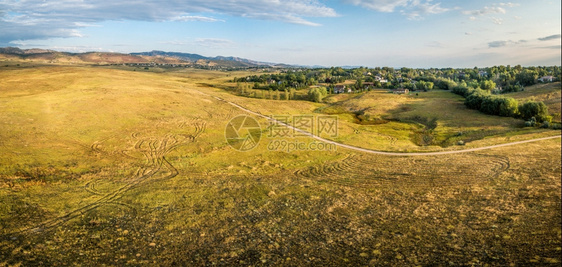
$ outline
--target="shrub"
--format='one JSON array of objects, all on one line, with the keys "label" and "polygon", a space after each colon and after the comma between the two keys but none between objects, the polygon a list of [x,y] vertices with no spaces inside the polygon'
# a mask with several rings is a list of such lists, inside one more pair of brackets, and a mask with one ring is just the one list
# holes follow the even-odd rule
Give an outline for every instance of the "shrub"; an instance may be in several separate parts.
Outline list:
[{"label": "shrub", "polygon": [[473,109],[480,110],[482,103],[484,98],[489,95],[489,92],[479,89],[475,89],[472,93],[467,96],[466,95],[465,104],[468,108]]},{"label": "shrub", "polygon": [[308,94],[309,100],[316,102],[321,102],[323,98],[327,95],[327,89],[324,87],[317,87],[309,90]]},{"label": "shrub", "polygon": [[550,128],[556,130],[560,130],[562,129],[562,125],[558,123],[551,123],[550,126]]},{"label": "shrub", "polygon": [[438,78],[434,83],[434,87],[441,89],[447,90],[451,90],[458,85],[453,81],[449,79],[442,78]]},{"label": "shrub", "polygon": [[525,122],[525,127],[532,127],[536,125],[536,121],[535,117],[532,117],[530,120],[526,121]]},{"label": "shrub", "polygon": [[548,108],[542,101],[536,102],[538,101],[529,101],[519,106],[519,114],[520,112],[522,118],[526,120],[528,120],[533,117],[539,122],[551,120],[553,118],[549,116],[548,115]]}]

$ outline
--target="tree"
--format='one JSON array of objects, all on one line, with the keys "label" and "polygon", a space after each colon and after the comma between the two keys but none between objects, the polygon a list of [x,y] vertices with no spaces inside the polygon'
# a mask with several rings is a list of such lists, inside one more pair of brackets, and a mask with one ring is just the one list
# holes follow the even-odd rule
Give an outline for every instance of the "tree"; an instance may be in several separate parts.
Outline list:
[{"label": "tree", "polygon": [[317,87],[310,89],[308,92],[308,96],[311,101],[317,102],[321,102],[323,98],[327,95],[327,91],[325,87]]},{"label": "tree", "polygon": [[535,84],[537,79],[538,79],[538,73],[536,70],[524,69],[521,72],[516,75],[516,81],[520,84],[524,86],[527,86]]},{"label": "tree", "polygon": [[487,90],[491,90],[495,88],[496,87],[496,83],[490,80],[483,80],[480,84],[481,89]]},{"label": "tree", "polygon": [[355,85],[354,85],[356,90],[362,90],[363,88],[363,83],[362,79],[357,79]]},{"label": "tree", "polygon": [[484,113],[491,115],[499,115],[500,111],[499,113],[500,106],[499,104],[500,102],[498,97],[490,95],[487,96],[482,98],[481,105],[479,110]]},{"label": "tree", "polygon": [[550,116],[548,116],[548,108],[542,101],[536,102],[538,101],[529,101],[519,106],[519,108],[518,108],[522,118],[526,120],[530,120],[533,116],[539,122],[548,121]]},{"label": "tree", "polygon": [[449,79],[443,78],[437,78],[435,82],[435,87],[439,89],[450,90],[454,88],[454,87],[458,85],[453,81]]},{"label": "tree", "polygon": [[500,98],[499,99],[500,102],[499,107],[499,114],[500,116],[511,117],[515,117],[519,114],[518,107],[518,101],[512,98],[504,97]]},{"label": "tree", "polygon": [[422,91],[432,90],[434,86],[434,84],[433,82],[425,81],[420,81],[415,85],[417,90],[424,90]]},{"label": "tree", "polygon": [[480,110],[484,98],[490,95],[489,91],[485,91],[480,89],[475,89],[472,93],[467,96],[465,100],[465,104],[468,108],[473,109]]}]

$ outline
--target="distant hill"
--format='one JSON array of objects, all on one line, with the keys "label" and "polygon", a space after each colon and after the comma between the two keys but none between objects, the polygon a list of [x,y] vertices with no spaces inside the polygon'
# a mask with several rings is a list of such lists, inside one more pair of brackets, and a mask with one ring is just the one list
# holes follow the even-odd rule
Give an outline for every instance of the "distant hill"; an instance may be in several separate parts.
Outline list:
[{"label": "distant hill", "polygon": [[236,65],[249,67],[256,66],[276,66],[280,64],[266,62],[262,62],[236,57],[228,56],[230,57],[221,56],[211,57],[207,57],[197,54],[186,53],[174,52],[167,52],[154,50],[150,52],[131,53],[131,55],[156,56],[161,56],[177,58],[183,60],[187,61],[196,62],[200,60],[214,61],[216,63],[229,63],[226,65]]},{"label": "distant hill", "polygon": [[130,53],[131,55],[140,56],[153,56],[151,57],[158,56],[172,57],[185,61],[195,62],[198,60],[205,59],[209,59],[209,58],[196,54],[185,53],[175,52],[167,52],[155,50],[148,52]]},{"label": "distant hill", "polygon": [[24,55],[33,54],[50,53],[55,52],[57,51],[42,49],[36,49],[38,48],[23,50],[22,49],[15,47],[9,47],[1,48],[0,46],[0,53],[9,54]]},{"label": "distant hill", "polygon": [[290,65],[262,62],[236,57],[226,57],[222,56],[212,57],[208,57],[196,54],[187,53],[158,51],[142,52],[126,54],[122,53],[100,52],[72,53],[41,49],[22,49],[15,47],[0,47],[0,58],[28,60],[33,61],[53,63],[73,63],[96,64],[114,64],[137,63],[176,64],[186,64],[198,66],[234,68],[259,67],[276,67],[280,68],[295,67]]}]

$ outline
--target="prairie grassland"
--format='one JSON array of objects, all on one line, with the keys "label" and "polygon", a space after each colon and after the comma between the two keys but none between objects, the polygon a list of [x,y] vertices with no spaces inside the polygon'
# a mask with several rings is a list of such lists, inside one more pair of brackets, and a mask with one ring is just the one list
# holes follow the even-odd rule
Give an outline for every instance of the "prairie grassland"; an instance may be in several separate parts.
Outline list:
[{"label": "prairie grassland", "polygon": [[[326,105],[299,101],[273,101],[238,97],[218,89],[197,85],[226,78],[226,74],[189,71],[174,73],[156,73],[84,67],[56,67],[0,69],[0,258],[0,266],[61,265],[296,265],[530,265],[560,264],[561,214],[561,140],[557,139],[470,153],[444,156],[404,157],[371,156],[342,149],[335,151],[269,151],[265,126],[259,146],[247,152],[234,151],[225,141],[224,130],[229,119],[244,112],[209,95],[220,97],[265,114],[310,114]],[[406,99],[401,105],[384,110],[376,104],[378,91],[352,101],[370,101],[392,121],[385,124],[353,126],[364,132],[371,127],[396,125],[393,134],[403,136],[398,127],[423,127],[411,122],[398,121],[421,114],[438,120],[438,127],[461,127],[464,122],[431,108],[423,101],[455,101],[455,97],[436,92]],[[458,109],[468,128],[485,127],[499,120],[505,128],[512,127],[511,121]],[[345,129],[352,124],[353,116],[342,114],[340,136],[345,142],[352,142]],[[528,132],[526,138],[544,135],[549,132]],[[363,145],[367,146],[371,137],[365,133]],[[512,131],[513,139],[521,138],[518,131]],[[262,126],[269,124],[264,119],[256,118]],[[423,107],[427,112],[416,111]]]}]

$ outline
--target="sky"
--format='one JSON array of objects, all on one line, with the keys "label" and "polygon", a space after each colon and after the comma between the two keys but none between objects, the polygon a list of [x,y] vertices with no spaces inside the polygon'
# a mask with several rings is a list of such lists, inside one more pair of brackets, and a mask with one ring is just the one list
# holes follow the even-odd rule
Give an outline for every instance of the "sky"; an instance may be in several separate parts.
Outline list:
[{"label": "sky", "polygon": [[200,54],[204,56],[232,56],[267,62],[305,65],[427,68],[434,67],[485,67],[501,65],[546,66],[561,65],[561,1],[553,0],[519,1],[459,0],[440,1],[436,0],[161,0],[0,0],[0,47],[40,48],[71,52],[85,52],[96,51],[130,53],[157,50]]}]

